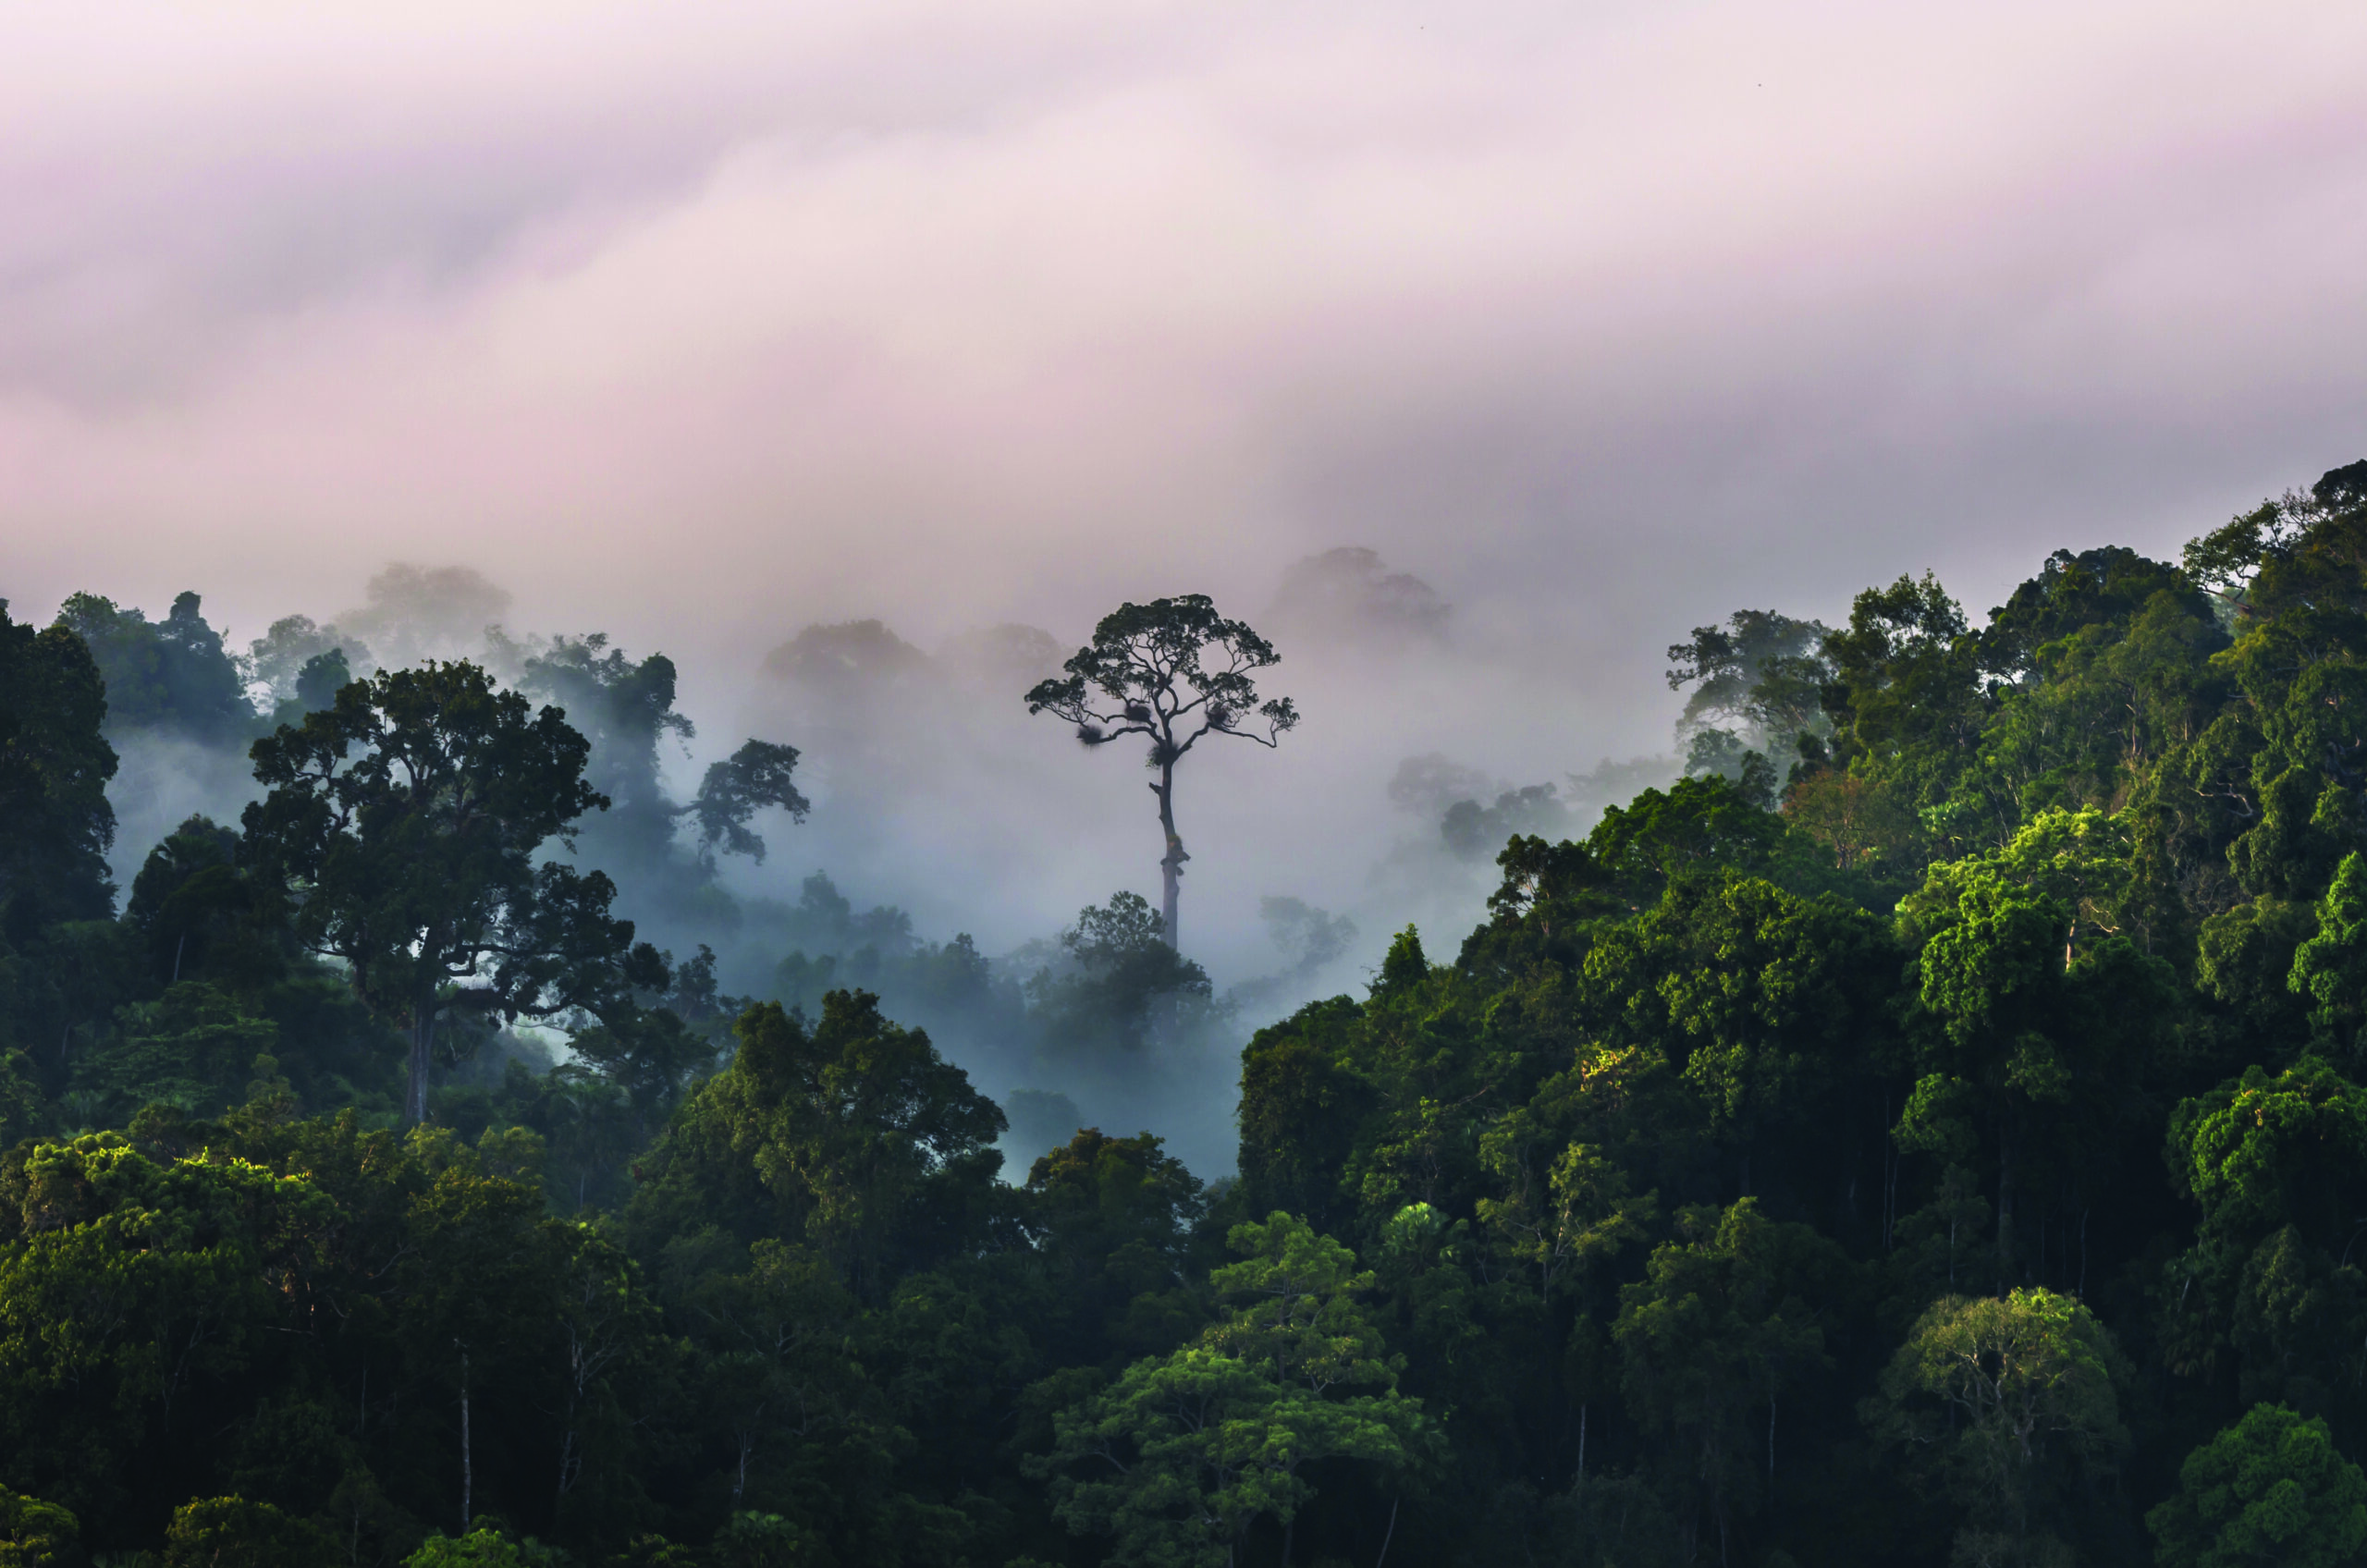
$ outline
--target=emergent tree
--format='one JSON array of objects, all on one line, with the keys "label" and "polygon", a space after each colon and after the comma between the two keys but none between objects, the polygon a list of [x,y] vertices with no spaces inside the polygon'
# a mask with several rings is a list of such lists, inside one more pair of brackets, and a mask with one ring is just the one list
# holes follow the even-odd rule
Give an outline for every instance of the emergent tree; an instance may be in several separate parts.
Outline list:
[{"label": "emergent tree", "polygon": [[310,949],[346,962],[357,993],[374,1009],[410,1027],[406,1119],[423,1119],[437,1016],[458,1004],[510,1019],[601,1006],[637,985],[663,986],[662,961],[648,947],[633,948],[632,923],[609,916],[615,888],[607,876],[536,859],[546,840],[567,841],[577,818],[609,802],[583,778],[590,744],[553,706],[533,711],[523,696],[497,689],[484,670],[469,663],[433,663],[345,685],[332,706],[253,744],[256,778],[271,791],[243,815],[249,846],[294,902],[295,929]]},{"label": "emergent tree", "polygon": [[1279,662],[1272,646],[1244,622],[1220,618],[1207,595],[1187,594],[1140,605],[1126,603],[1098,624],[1091,643],[1064,663],[1065,676],[1040,681],[1024,695],[1031,715],[1048,711],[1076,727],[1078,740],[1092,748],[1137,734],[1150,741],[1147,763],[1159,776],[1152,785],[1164,837],[1162,924],[1166,943],[1176,945],[1180,877],[1187,855],[1176,827],[1173,799],[1174,766],[1201,739],[1211,734],[1245,739],[1272,749],[1300,717],[1289,697],[1261,702],[1251,673]]}]

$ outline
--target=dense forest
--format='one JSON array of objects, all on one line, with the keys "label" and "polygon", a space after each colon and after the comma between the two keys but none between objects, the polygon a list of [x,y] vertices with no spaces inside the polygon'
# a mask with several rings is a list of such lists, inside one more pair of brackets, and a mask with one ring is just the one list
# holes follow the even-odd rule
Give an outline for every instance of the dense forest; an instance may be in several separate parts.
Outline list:
[{"label": "dense forest", "polygon": [[[0,1562],[69,1564],[1084,1565],[2329,1564],[2367,1557],[2367,462],[2205,533],[2172,565],[2116,546],[2054,554],[1979,627],[1930,575],[1862,592],[1841,625],[1745,610],[1670,649],[1685,768],[1559,839],[1542,796],[1446,802],[1443,840],[1499,854],[1488,919],[1469,933],[1399,933],[1365,992],[1312,1002],[1238,1048],[1238,1168],[1204,1181],[1147,1132],[1073,1126],[1057,1092],[990,1098],[930,1038],[989,1014],[1071,1083],[1222,1030],[1230,1015],[1159,909],[1130,892],[1085,913],[1026,976],[809,881],[768,986],[726,995],[711,951],[660,950],[646,913],[715,908],[721,860],[765,853],[758,823],[803,814],[796,736],[746,741],[677,800],[656,761],[680,716],[672,664],[589,637],[500,645],[479,662],[410,656],[402,629],[283,623],[236,656],[186,594],[161,620],[80,594],[47,627],[0,619]],[[236,820],[190,817],[115,886],[117,747],[163,733],[239,761],[253,785]],[[1282,910],[1311,950],[1345,940],[1329,915]]]}]

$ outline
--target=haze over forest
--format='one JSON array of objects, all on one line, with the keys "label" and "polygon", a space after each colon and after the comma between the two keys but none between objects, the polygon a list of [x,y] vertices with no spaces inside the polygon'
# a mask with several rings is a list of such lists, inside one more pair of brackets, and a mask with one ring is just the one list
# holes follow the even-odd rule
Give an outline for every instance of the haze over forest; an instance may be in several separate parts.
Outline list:
[{"label": "haze over forest", "polygon": [[2341,5],[1889,6],[1006,4],[585,8],[0,12],[0,1560],[68,1568],[898,1568],[2133,1564],[2367,1562],[2367,13]]},{"label": "haze over forest", "polygon": [[[971,628],[925,650],[879,619],[812,623],[760,653],[730,697],[702,704],[687,677],[661,723],[623,711],[643,691],[626,677],[664,650],[617,646],[597,626],[533,631],[513,625],[515,596],[471,567],[393,563],[333,616],[280,616],[243,647],[211,626],[206,596],[149,613],[131,604],[67,610],[117,682],[153,682],[154,692],[115,702],[115,880],[129,888],[150,850],[192,815],[229,824],[262,793],[246,746],[292,710],[305,661],[333,650],[357,677],[433,659],[468,659],[565,712],[596,741],[590,773],[635,823],[590,818],[573,861],[613,874],[641,937],[682,956],[710,947],[724,993],[771,997],[791,955],[844,967],[867,949],[889,958],[967,935],[1012,988],[1062,962],[1059,937],[1083,909],[1131,891],[1159,901],[1159,827],[1137,755],[1086,754],[1058,720],[1030,715],[1023,698],[1084,640],[1015,623]],[[1141,1083],[1068,1084],[1085,1119],[1153,1127],[1211,1175],[1231,1167],[1232,1053],[1247,1033],[1308,999],[1368,981],[1392,932],[1413,923],[1455,930],[1481,918],[1502,839],[1514,832],[1582,833],[1604,806],[1679,774],[1685,736],[1673,724],[1650,752],[1525,776],[1510,771],[1528,746],[1472,738],[1496,769],[1436,749],[1470,723],[1447,717],[1476,691],[1518,692],[1525,680],[1457,647],[1454,607],[1426,582],[1355,545],[1290,564],[1251,619],[1290,654],[1265,679],[1316,717],[1273,752],[1206,744],[1182,771],[1177,815],[1196,851],[1187,872],[1188,951],[1208,973],[1223,1013],[1207,1054]],[[643,795],[689,802],[704,773],[750,735],[798,749],[795,786],[811,812],[762,809],[748,821],[763,850],[693,860],[689,820],[639,821]],[[931,1018],[942,1048],[998,1095],[1063,1076],[1008,1019]],[[854,968],[890,998],[895,979]]]}]

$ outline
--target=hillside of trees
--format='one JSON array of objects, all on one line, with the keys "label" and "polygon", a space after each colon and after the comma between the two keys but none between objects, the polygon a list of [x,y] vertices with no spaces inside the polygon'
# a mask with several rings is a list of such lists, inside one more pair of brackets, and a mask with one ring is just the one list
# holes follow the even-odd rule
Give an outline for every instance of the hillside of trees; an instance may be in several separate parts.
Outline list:
[{"label": "hillside of trees", "polygon": [[[187,594],[162,621],[80,594],[51,626],[0,621],[0,1562],[66,1564],[551,1564],[753,1568],[1351,1565],[2328,1564],[2367,1559],[2367,464],[2360,462],[2199,536],[2174,565],[2116,547],[2054,554],[1980,624],[1930,575],[1863,591],[1840,626],[1748,609],[1670,649],[1687,766],[1566,839],[1546,797],[1454,802],[1441,831],[1496,851],[1501,882],[1476,930],[1399,933],[1364,994],[1319,999],[1239,1044],[1237,1170],[1210,1181],[1133,1127],[1084,1128],[1052,1088],[992,1098],[930,1040],[989,1017],[1058,1083],[1085,1084],[1232,1016],[1142,897],[1086,911],[1029,978],[809,881],[768,986],[727,996],[710,951],[661,951],[623,911],[714,909],[719,857],[762,855],[765,813],[803,815],[794,735],[745,742],[677,799],[653,759],[681,719],[670,662],[566,638],[477,663],[371,655],[355,634],[291,622],[234,656]],[[116,753],[135,730],[238,756],[252,780],[242,815],[184,821],[114,885]],[[1319,910],[1280,914],[1333,943]]]}]

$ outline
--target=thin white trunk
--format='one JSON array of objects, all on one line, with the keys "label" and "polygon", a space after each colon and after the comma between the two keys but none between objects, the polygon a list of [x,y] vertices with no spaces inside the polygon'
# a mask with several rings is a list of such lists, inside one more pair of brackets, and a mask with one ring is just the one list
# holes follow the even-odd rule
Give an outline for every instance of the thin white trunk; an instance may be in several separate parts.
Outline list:
[{"label": "thin white trunk", "polygon": [[431,998],[418,1007],[412,1032],[406,1093],[406,1118],[411,1125],[424,1122],[436,1005]]},{"label": "thin white trunk", "polygon": [[464,1536],[469,1533],[472,1512],[472,1453],[471,1441],[470,1402],[467,1353],[463,1349],[461,1355],[460,1419],[462,1478],[460,1534]]}]

